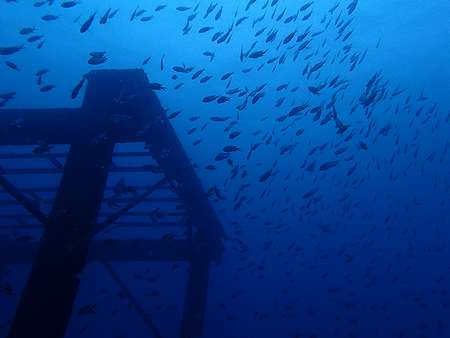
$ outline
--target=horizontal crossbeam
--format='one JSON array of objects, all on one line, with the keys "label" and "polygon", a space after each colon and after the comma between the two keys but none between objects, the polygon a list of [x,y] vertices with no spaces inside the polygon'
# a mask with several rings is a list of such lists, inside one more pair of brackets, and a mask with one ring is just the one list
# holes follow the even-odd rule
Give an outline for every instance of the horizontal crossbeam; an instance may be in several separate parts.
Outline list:
[{"label": "horizontal crossbeam", "polygon": [[[154,203],[154,204],[161,203],[181,203],[181,199],[174,197],[164,197],[158,198],[154,197],[150,197],[143,200],[142,203],[147,203],[145,204]],[[107,198],[102,202],[107,203],[127,203],[132,201],[132,198]],[[9,206],[16,205],[19,203],[14,200],[0,200],[0,206]],[[53,200],[49,199],[38,199],[39,203],[47,205],[53,204]]]},{"label": "horizontal crossbeam", "polygon": [[[7,175],[20,175],[43,174],[60,174],[61,170],[53,167],[37,168],[0,168],[0,174]],[[162,172],[158,166],[154,165],[145,165],[141,166],[111,166],[109,173],[130,173],[147,172],[151,173],[158,174]]]},{"label": "horizontal crossbeam", "polygon": [[[57,191],[57,187],[30,187],[26,188],[20,188],[20,190],[24,193],[50,193],[55,192]],[[132,188],[130,189],[138,191],[141,190],[146,190],[151,186],[149,185],[144,185],[140,186],[134,185],[127,185],[127,187]],[[162,186],[157,190],[172,190],[171,186],[168,184]],[[116,189],[116,187],[112,186],[107,186],[104,191],[111,191]],[[0,188],[0,193],[1,195],[2,191]]]},{"label": "horizontal crossbeam", "polygon": [[[49,155],[56,158],[63,158],[67,157],[68,153],[50,153],[44,154],[22,153],[0,153],[0,160],[11,159],[47,159]],[[113,152],[113,158],[116,157],[151,157],[151,154],[148,152]]]},{"label": "horizontal crossbeam", "polygon": [[[21,218],[25,219],[30,218],[35,218],[35,215],[23,213],[12,213],[8,214],[0,214],[0,219],[12,219]],[[132,217],[148,217],[152,216],[151,211],[129,211],[127,212],[121,213],[121,216]],[[167,217],[186,216],[186,213],[181,211],[166,211],[162,210],[158,212],[158,217],[161,218]],[[112,217],[116,216],[116,213],[110,212],[100,212],[99,215],[101,217]]]},{"label": "horizontal crossbeam", "polygon": [[[133,228],[158,228],[181,227],[186,227],[185,223],[180,221],[178,222],[175,221],[171,222],[156,222],[158,223],[153,222],[135,221],[137,222],[129,221],[125,221],[123,222],[117,222],[113,224],[113,228],[122,228],[126,227]],[[0,230],[6,231],[15,230],[35,230],[43,228],[41,224],[37,223],[32,223],[28,224],[6,224],[0,225]]]},{"label": "horizontal crossbeam", "polygon": [[[115,261],[119,262],[136,261],[188,261],[192,255],[190,242],[185,240],[140,240],[93,240],[91,243],[88,256],[88,261]],[[16,241],[8,241],[4,240],[0,242],[0,264],[31,264],[39,246],[39,242],[32,242],[24,243]]]}]

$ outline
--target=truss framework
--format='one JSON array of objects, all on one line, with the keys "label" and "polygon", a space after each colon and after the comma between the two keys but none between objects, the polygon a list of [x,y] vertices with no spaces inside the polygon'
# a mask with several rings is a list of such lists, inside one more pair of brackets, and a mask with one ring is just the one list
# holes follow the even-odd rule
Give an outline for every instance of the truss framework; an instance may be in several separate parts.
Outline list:
[{"label": "truss framework", "polygon": [[[221,224],[202,186],[157,97],[151,90],[147,77],[142,70],[101,70],[86,74],[88,84],[82,106],[78,109],[0,109],[0,146],[16,146],[62,144],[70,145],[69,152],[51,153],[26,153],[8,152],[0,154],[0,160],[44,160],[50,162],[50,167],[0,168],[0,186],[3,190],[0,200],[0,207],[22,206],[26,213],[11,213],[0,215],[0,229],[13,228],[4,221],[12,218],[21,221],[16,229],[32,229],[42,225],[45,232],[40,241],[12,241],[0,240],[0,264],[19,264],[32,262],[32,268],[9,332],[9,338],[28,338],[32,336],[51,338],[63,338],[66,330],[80,282],[78,278],[88,260],[101,261],[123,290],[127,290],[108,263],[114,261],[188,261],[190,265],[181,330],[181,338],[201,337],[207,294],[210,263],[221,261],[224,233]],[[96,234],[116,226],[125,227],[154,227],[185,226],[189,235],[186,240],[100,240],[93,238]],[[150,173],[161,178],[155,183],[129,187],[134,194],[116,198],[103,196],[117,188],[107,184],[109,173]],[[45,186],[20,188],[10,179],[22,175],[61,175],[58,187]],[[125,217],[146,217],[151,211],[131,211],[143,203],[166,203],[177,206],[175,211],[158,211],[156,218],[148,221],[120,221]],[[131,166],[117,165],[113,158],[151,157],[155,163]],[[126,152],[114,151],[116,143],[145,142],[146,151]],[[122,206],[114,212],[99,211],[103,204],[118,203]],[[159,332],[149,318],[142,314],[149,331],[159,337]],[[173,191],[177,197],[153,197],[154,191]],[[159,222],[166,216],[181,216],[186,222]],[[42,205],[52,206],[48,214],[41,210]],[[54,199],[42,197],[42,193],[56,194]],[[129,294],[130,299],[139,310],[139,303]],[[10,198],[1,198],[7,194]]]}]

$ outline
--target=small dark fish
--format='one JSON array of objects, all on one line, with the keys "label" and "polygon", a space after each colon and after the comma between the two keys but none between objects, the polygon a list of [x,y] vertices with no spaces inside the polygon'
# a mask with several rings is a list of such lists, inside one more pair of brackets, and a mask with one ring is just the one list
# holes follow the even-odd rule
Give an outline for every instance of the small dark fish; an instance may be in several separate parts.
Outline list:
[{"label": "small dark fish", "polygon": [[271,169],[267,171],[260,176],[259,181],[260,182],[265,182],[272,174],[272,169]]},{"label": "small dark fish", "polygon": [[10,100],[14,98],[16,94],[16,92],[8,92],[4,93],[0,93],[0,99],[5,100]]},{"label": "small dark fish", "polygon": [[194,80],[198,78],[205,70],[206,69],[202,69],[193,74],[192,79]]},{"label": "small dark fish", "polygon": [[61,3],[61,7],[64,8],[71,8],[79,4],[79,2],[75,1],[65,1]]},{"label": "small dark fish", "polygon": [[96,13],[94,13],[83,23],[80,29],[80,33],[84,33],[89,30],[89,29],[91,26],[96,15]]},{"label": "small dark fish", "polygon": [[206,76],[200,79],[200,83],[205,83],[209,81],[212,77],[213,76]]},{"label": "small dark fish", "polygon": [[193,67],[177,66],[175,66],[172,68],[175,72],[180,73],[186,73],[184,74],[190,73],[193,69]]},{"label": "small dark fish", "polygon": [[0,47],[0,55],[11,55],[15,53],[16,53],[24,48],[23,44],[18,46],[4,47]]},{"label": "small dark fish", "polygon": [[320,171],[324,171],[332,168],[338,165],[339,161],[337,160],[333,161],[331,161],[323,163],[320,167]]},{"label": "small dark fish", "polygon": [[198,32],[201,33],[205,33],[213,29],[215,27],[207,26],[205,27],[200,28]]},{"label": "small dark fish", "polygon": [[219,97],[216,95],[209,95],[211,96],[207,96],[202,99],[202,102],[207,103],[209,103],[214,101]]},{"label": "small dark fish", "polygon": [[78,95],[81,89],[85,82],[86,78],[84,75],[80,82],[76,85],[72,91],[71,96],[72,99],[75,99]]},{"label": "small dark fish", "polygon": [[358,2],[358,0],[354,0],[347,6],[348,14],[349,15],[351,15],[355,10],[357,6]]},{"label": "small dark fish", "polygon": [[115,18],[113,17],[118,13],[119,9],[120,8],[116,9],[113,11],[111,13],[108,18],[109,19]]},{"label": "small dark fish", "polygon": [[167,88],[161,84],[159,83],[150,83],[149,86],[150,89],[153,90],[161,91],[162,90],[166,90]]},{"label": "small dark fish", "polygon": [[232,72],[231,72],[224,74],[221,78],[221,80],[226,80],[231,77],[234,73]]},{"label": "small dark fish", "polygon": [[302,128],[300,129],[296,132],[296,136],[299,136],[303,134],[304,133],[304,129]]},{"label": "small dark fish", "polygon": [[46,69],[42,69],[38,71],[37,71],[35,75],[36,77],[40,77],[44,75],[50,71]]},{"label": "small dark fish", "polygon": [[190,9],[191,9],[191,7],[183,6],[179,6],[175,8],[177,9],[175,10],[182,12],[186,11]]},{"label": "small dark fish", "polygon": [[210,117],[210,120],[214,122],[224,122],[228,120],[229,120],[230,117],[226,116],[222,117],[216,116],[212,116],[214,117]]},{"label": "small dark fish", "polygon": [[5,61],[5,64],[10,68],[16,71],[20,71],[19,70],[18,66],[14,63],[10,61]]},{"label": "small dark fish", "polygon": [[37,49],[41,49],[43,46],[45,42],[45,40],[41,41],[36,47]]},{"label": "small dark fish", "polygon": [[145,16],[141,18],[140,21],[143,22],[147,22],[153,19],[155,17],[151,16]]},{"label": "small dark fish", "polygon": [[180,111],[176,111],[168,115],[168,119],[172,119],[178,116],[181,112],[181,109]]},{"label": "small dark fish", "polygon": [[55,15],[44,15],[41,19],[45,21],[53,21],[58,19],[59,17]]},{"label": "small dark fish", "polygon": [[167,5],[158,5],[155,9],[156,12],[160,11],[167,7]]},{"label": "small dark fish", "polygon": [[144,60],[142,63],[142,65],[146,65],[151,59],[151,56],[150,56],[145,59]]},{"label": "small dark fish", "polygon": [[89,64],[94,65],[99,65],[104,63],[107,61],[107,57],[105,56],[106,52],[91,52],[90,54],[91,58],[88,61]]},{"label": "small dark fish", "polygon": [[240,148],[234,145],[228,145],[230,146],[226,146],[223,148],[223,152],[228,153],[239,151],[240,151]]},{"label": "small dark fish", "polygon": [[216,154],[215,161],[220,161],[226,159],[228,159],[230,157],[230,153],[226,153],[222,152],[217,155]]},{"label": "small dark fish", "polygon": [[300,11],[305,11],[313,4],[312,0],[311,2],[309,2],[300,7]]},{"label": "small dark fish", "polygon": [[207,51],[202,54],[205,56],[206,56],[210,58],[210,62],[212,62],[215,56],[215,53]]},{"label": "small dark fish", "polygon": [[229,101],[231,99],[228,97],[224,96],[220,96],[217,101],[220,105],[221,104]]},{"label": "small dark fish", "polygon": [[[36,7],[40,7],[44,6],[47,2],[48,1],[38,1],[32,4],[34,5],[32,6]],[[16,0],[7,0],[7,2],[11,2],[12,1],[16,2]]]},{"label": "small dark fish", "polygon": [[48,85],[43,86],[40,88],[40,92],[48,92],[54,89],[55,87],[56,86],[50,84]]},{"label": "small dark fish", "polygon": [[30,36],[27,40],[30,44],[31,43],[35,42],[43,38],[45,36],[41,35],[34,35]]},{"label": "small dark fish", "polygon": [[110,7],[102,17],[99,23],[102,24],[102,25],[107,23],[107,21],[110,17],[111,8]]},{"label": "small dark fish", "polygon": [[357,168],[357,164],[353,164],[355,165],[353,166],[348,170],[347,175],[348,176],[352,175],[356,169]]},{"label": "small dark fish", "polygon": [[264,51],[262,50],[258,51],[256,51],[251,53],[248,57],[251,58],[255,59],[264,56],[267,51],[267,50]]},{"label": "small dark fish", "polygon": [[230,133],[229,136],[230,139],[234,139],[238,137],[238,136],[242,133],[238,131],[234,131]]},{"label": "small dark fish", "polygon": [[37,29],[33,27],[25,27],[23,28],[18,32],[22,35],[28,35],[36,31]]}]

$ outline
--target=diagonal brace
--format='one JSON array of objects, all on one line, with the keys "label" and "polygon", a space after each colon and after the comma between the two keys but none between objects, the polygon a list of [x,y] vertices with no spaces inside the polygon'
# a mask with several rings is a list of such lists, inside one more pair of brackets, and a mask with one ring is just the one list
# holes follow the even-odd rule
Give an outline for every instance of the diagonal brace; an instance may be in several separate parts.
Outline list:
[{"label": "diagonal brace", "polygon": [[95,235],[109,227],[117,221],[121,217],[126,214],[126,213],[149,197],[152,193],[160,188],[167,183],[167,179],[163,178],[155,184],[149,187],[145,192],[138,196],[134,199],[128,204],[120,210],[115,213],[109,217],[103,222],[97,225],[96,229],[94,231],[94,235]]},{"label": "diagonal brace", "polygon": [[0,175],[0,186],[9,194],[21,205],[29,212],[39,221],[44,225],[48,225],[48,218],[40,209],[36,207],[32,201],[28,198],[13,184],[2,175]]}]

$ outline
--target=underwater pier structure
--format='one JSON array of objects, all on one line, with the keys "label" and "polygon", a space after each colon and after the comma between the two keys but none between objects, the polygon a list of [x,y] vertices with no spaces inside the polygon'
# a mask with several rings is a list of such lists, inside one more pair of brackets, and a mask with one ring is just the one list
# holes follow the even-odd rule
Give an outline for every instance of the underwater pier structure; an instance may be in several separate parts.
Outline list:
[{"label": "underwater pier structure", "polygon": [[[77,109],[0,109],[0,147],[60,145],[68,145],[68,153],[54,154],[45,151],[33,153],[0,153],[1,159],[44,159],[51,167],[0,168],[0,192],[10,199],[0,199],[0,205],[19,205],[23,213],[15,218],[27,216],[42,224],[43,234],[41,241],[22,241],[0,238],[0,268],[12,264],[33,264],[10,327],[8,338],[28,338],[33,337],[64,338],[80,283],[80,275],[89,261],[103,262],[118,284],[122,282],[110,267],[109,262],[140,261],[186,261],[189,265],[180,337],[185,338],[201,337],[207,298],[210,264],[221,260],[224,234],[222,226],[183,148],[143,70],[128,70],[106,70],[92,71],[86,75],[87,86],[82,106]],[[131,214],[136,205],[164,200],[150,197],[156,190],[172,191],[177,197],[164,201],[182,204],[184,224],[168,224],[186,227],[187,239],[121,239],[97,240],[95,236],[115,225],[123,217]],[[118,210],[104,215],[103,221],[99,221],[106,192],[115,189],[108,185],[108,175],[112,172],[127,173],[144,172],[161,176],[157,182],[140,187]],[[59,184],[54,188],[43,186],[25,189],[21,187],[19,175],[60,174]],[[151,157],[156,165],[117,166],[112,159],[116,157]],[[54,191],[49,213],[44,212],[31,197],[45,191]],[[137,300],[128,295],[145,322],[151,336],[162,337],[154,322],[145,315]],[[116,144],[145,143],[145,151],[132,153],[115,151]],[[165,223],[148,224],[157,227]],[[132,223],[122,222],[124,227]]]}]

